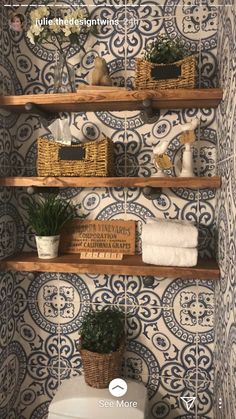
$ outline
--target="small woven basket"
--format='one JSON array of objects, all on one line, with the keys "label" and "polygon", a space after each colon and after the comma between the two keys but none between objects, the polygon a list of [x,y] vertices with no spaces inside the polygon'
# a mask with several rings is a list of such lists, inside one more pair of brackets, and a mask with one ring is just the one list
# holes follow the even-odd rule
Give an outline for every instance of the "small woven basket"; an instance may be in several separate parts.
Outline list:
[{"label": "small woven basket", "polygon": [[[166,89],[187,88],[194,88],[196,81],[196,59],[194,55],[185,58],[181,60],[177,61],[172,64],[155,64],[140,58],[135,59],[136,66],[135,73],[135,81],[136,89],[140,90],[145,89],[158,89],[162,90]],[[174,67],[180,75],[173,78],[167,78],[157,79],[153,78],[152,73],[155,72],[158,74],[158,69],[163,76],[165,73],[165,69],[172,67],[170,66]]]},{"label": "small woven basket", "polygon": [[[73,145],[69,147],[47,139],[42,138],[38,138],[38,149],[37,170],[38,176],[109,176],[113,174],[114,167],[113,154],[113,143],[111,139],[106,138],[77,145]],[[81,151],[82,159],[68,160],[60,158],[62,152],[66,147],[72,154]]]},{"label": "small woven basket", "polygon": [[102,354],[89,351],[85,349],[80,349],[81,356],[84,372],[85,382],[90,386],[96,388],[107,388],[112,380],[116,378],[120,377],[123,356],[124,354],[124,348],[125,346],[123,342],[117,351],[107,354]]}]

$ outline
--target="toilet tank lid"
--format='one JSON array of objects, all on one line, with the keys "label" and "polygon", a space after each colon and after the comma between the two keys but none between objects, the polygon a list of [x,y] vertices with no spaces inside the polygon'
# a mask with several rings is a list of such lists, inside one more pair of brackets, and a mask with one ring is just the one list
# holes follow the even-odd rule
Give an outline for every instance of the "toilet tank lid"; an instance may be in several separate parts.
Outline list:
[{"label": "toilet tank lid", "polygon": [[[88,419],[92,419],[101,417],[105,419],[116,419],[121,417],[124,413],[125,408],[125,415],[131,419],[143,419],[146,406],[147,396],[147,390],[143,383],[138,383],[132,380],[126,380],[128,387],[128,391],[123,397],[119,398],[114,397],[110,394],[108,389],[96,389],[91,387],[86,384],[83,376],[78,376],[64,381],[57,391],[49,407],[49,419],[50,419],[50,414],[58,415],[62,418]],[[137,402],[137,407],[123,407],[117,406],[117,400],[127,402]],[[107,407],[103,406],[103,401],[108,403]]]}]

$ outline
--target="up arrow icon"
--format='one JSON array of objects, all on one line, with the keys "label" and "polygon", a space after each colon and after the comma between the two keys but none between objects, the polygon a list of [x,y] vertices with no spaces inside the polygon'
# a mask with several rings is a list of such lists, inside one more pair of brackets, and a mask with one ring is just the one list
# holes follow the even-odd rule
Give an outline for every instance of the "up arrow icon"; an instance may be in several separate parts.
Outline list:
[{"label": "up arrow icon", "polygon": [[195,401],[196,397],[180,397],[180,398],[184,403],[186,405],[186,409],[189,411],[192,407]]}]

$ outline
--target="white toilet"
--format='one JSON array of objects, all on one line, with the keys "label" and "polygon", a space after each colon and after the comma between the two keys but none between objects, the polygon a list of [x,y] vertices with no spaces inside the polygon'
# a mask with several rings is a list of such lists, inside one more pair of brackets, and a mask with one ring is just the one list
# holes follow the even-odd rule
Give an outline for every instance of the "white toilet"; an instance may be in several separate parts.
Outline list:
[{"label": "white toilet", "polygon": [[[147,392],[146,387],[142,384],[129,379],[125,380],[128,387],[126,394],[122,397],[117,398],[111,395],[108,389],[96,389],[89,386],[85,383],[83,376],[77,376],[64,381],[57,391],[49,407],[49,412],[48,419],[119,419],[122,417],[125,419],[147,419]],[[137,406],[133,403],[133,402],[137,402]]]}]

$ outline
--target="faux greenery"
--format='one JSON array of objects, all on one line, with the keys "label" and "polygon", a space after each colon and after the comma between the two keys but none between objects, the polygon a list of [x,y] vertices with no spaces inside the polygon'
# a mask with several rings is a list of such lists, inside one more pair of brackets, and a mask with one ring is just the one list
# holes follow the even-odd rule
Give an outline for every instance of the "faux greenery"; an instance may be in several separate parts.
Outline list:
[{"label": "faux greenery", "polygon": [[42,0],[41,4],[38,8],[33,8],[29,17],[30,23],[26,35],[32,44],[50,44],[57,48],[61,52],[65,49],[67,55],[72,45],[78,45],[85,52],[82,43],[85,36],[88,32],[95,34],[97,33],[97,25],[82,8],[78,7],[74,9],[69,9],[68,13],[68,6],[62,7],[54,7],[52,0]]},{"label": "faux greenery", "polygon": [[61,59],[63,59],[62,66],[67,68],[69,83],[72,92],[74,89],[69,70],[69,65],[66,58],[70,56],[71,49],[74,54],[74,46],[86,53],[83,44],[89,32],[95,35],[98,33],[96,19],[91,19],[86,10],[79,7],[71,8],[67,5],[60,7],[55,6],[51,0],[41,0],[41,5],[38,7],[31,10],[29,14],[29,23],[26,35],[31,44],[39,44],[48,46],[55,51],[58,50],[58,62],[61,54]]},{"label": "faux greenery", "polygon": [[100,353],[110,353],[116,351],[118,348],[124,335],[124,315],[122,311],[109,309],[108,310],[96,312],[90,311],[84,319],[82,324],[81,333],[81,345],[82,349],[86,349],[93,352]]},{"label": "faux greenery", "polygon": [[54,236],[59,234],[62,228],[66,222],[74,218],[76,214],[74,209],[69,202],[61,199],[53,194],[54,195],[49,195],[44,199],[37,198],[33,198],[27,202],[28,218],[29,223],[35,231],[36,235],[41,236]]},{"label": "faux greenery", "polygon": [[191,54],[186,48],[182,45],[180,40],[173,40],[168,38],[164,36],[159,36],[154,41],[147,45],[144,55],[144,59],[153,63],[160,64],[170,64],[176,61],[181,60],[185,57]]}]

